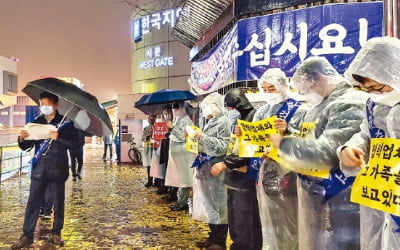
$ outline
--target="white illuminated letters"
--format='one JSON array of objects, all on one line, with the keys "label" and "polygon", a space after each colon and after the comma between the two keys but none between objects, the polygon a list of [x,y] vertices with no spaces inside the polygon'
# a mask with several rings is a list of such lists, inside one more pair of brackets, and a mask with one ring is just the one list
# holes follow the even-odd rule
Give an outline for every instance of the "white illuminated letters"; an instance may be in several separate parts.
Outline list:
[{"label": "white illuminated letters", "polygon": [[149,60],[144,61],[140,63],[139,68],[142,69],[148,69],[152,68],[168,66],[172,66],[174,63],[174,59],[173,57],[165,56],[167,57],[162,57],[162,51],[160,47],[152,47],[154,48],[147,49],[145,54],[148,59],[149,57]]}]

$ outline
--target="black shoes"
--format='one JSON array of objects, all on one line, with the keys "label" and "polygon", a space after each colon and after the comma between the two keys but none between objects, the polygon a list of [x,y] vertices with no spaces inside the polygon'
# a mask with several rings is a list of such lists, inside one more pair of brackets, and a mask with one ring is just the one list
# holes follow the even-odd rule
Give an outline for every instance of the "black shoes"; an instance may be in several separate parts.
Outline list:
[{"label": "black shoes", "polygon": [[179,205],[181,204],[174,206],[171,207],[171,211],[187,211],[189,210],[189,206],[187,204],[183,205]]},{"label": "black shoes", "polygon": [[24,235],[22,235],[17,242],[12,245],[11,248],[12,249],[20,249],[29,247],[33,242],[33,239],[31,239],[27,237]]},{"label": "black shoes", "polygon": [[78,177],[79,180],[83,179],[82,178],[80,173],[75,174],[77,175],[73,175],[72,180],[72,181],[76,181]]},{"label": "black shoes", "polygon": [[146,188],[154,186],[153,185],[153,183],[152,183],[149,181],[144,185]]},{"label": "black shoes", "polygon": [[64,242],[64,241],[61,237],[60,235],[54,234],[52,236],[52,240],[51,240],[53,244],[59,246],[63,246]]},{"label": "black shoes", "polygon": [[224,246],[222,246],[218,244],[214,244],[210,245],[210,246],[205,249],[207,250],[226,250],[226,247]]},{"label": "black shoes", "polygon": [[155,193],[159,195],[163,194],[167,194],[168,193],[167,188],[163,187],[164,188],[159,188],[157,192]]},{"label": "black shoes", "polygon": [[214,244],[211,240],[207,239],[203,241],[196,242],[196,246],[200,248],[206,248]]}]

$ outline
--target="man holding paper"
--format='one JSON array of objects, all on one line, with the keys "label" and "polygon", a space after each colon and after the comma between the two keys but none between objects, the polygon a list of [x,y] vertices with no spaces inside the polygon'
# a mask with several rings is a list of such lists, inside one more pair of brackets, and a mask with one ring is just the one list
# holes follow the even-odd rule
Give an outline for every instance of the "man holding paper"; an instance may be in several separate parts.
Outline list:
[{"label": "man holding paper", "polygon": [[23,228],[23,234],[19,239],[12,247],[12,249],[19,249],[27,247],[33,243],[33,236],[46,188],[51,188],[54,208],[54,218],[51,242],[57,245],[62,245],[61,231],[64,224],[65,181],[67,180],[69,173],[69,169],[67,153],[67,149],[75,149],[79,147],[78,132],[71,121],[63,122],[63,117],[57,112],[58,102],[58,96],[44,91],[40,96],[40,107],[41,115],[37,117],[33,123],[38,124],[50,124],[58,128],[58,130],[50,129],[45,140],[30,140],[29,130],[22,130],[18,138],[19,147],[24,150],[30,149],[35,147],[35,156],[32,160],[31,180],[30,193],[25,213]]}]

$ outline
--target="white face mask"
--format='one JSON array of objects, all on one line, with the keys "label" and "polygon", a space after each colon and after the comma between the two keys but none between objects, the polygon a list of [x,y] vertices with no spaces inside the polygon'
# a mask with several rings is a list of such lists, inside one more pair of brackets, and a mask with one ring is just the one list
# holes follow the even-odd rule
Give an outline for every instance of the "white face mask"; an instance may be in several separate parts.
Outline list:
[{"label": "white face mask", "polygon": [[308,103],[313,107],[317,106],[318,105],[324,101],[324,97],[314,92],[309,92],[309,93],[302,95],[304,96],[304,100]]},{"label": "white face mask", "polygon": [[155,122],[160,123],[162,123],[163,122],[161,118],[157,118],[155,121]]},{"label": "white face mask", "polygon": [[53,113],[53,106],[47,106],[44,105],[40,106],[40,112],[45,115],[49,115]]},{"label": "white face mask", "polygon": [[173,117],[175,118],[180,117],[180,114],[179,109],[172,109]]},{"label": "white face mask", "polygon": [[273,105],[277,104],[283,101],[284,99],[281,93],[264,93],[263,96],[266,100],[268,104]]},{"label": "white face mask", "polygon": [[390,91],[392,92],[376,93],[369,93],[371,100],[376,103],[381,104],[392,107],[396,105],[396,104],[400,102],[400,91],[394,90]]},{"label": "white face mask", "polygon": [[224,111],[227,113],[225,113],[226,115],[231,121],[233,123],[238,119],[240,119],[240,112],[235,109],[231,109],[233,110],[228,110]]}]

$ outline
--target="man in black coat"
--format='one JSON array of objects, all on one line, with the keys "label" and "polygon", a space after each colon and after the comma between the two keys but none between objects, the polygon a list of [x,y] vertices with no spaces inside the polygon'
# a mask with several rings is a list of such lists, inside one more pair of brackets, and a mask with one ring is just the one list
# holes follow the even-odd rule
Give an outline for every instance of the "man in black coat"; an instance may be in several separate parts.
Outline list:
[{"label": "man in black coat", "polygon": [[[225,183],[228,189],[228,224],[230,236],[233,242],[230,248],[232,250],[239,250],[243,249],[252,250],[258,250],[262,248],[262,239],[261,224],[259,214],[256,190],[256,185],[255,180],[249,178],[247,171],[250,162],[250,158],[242,158],[235,154],[231,154],[226,156],[224,161],[216,164],[212,167],[211,172],[214,175],[218,175],[225,170]],[[247,98],[242,90],[238,89],[232,89],[225,95],[225,106],[236,109],[240,114],[240,119],[246,121],[252,121],[256,111]]]},{"label": "man in black coat", "polygon": [[22,130],[18,138],[19,147],[24,150],[29,149],[35,146],[35,156],[32,160],[32,167],[30,192],[25,214],[23,229],[23,234],[16,243],[12,245],[12,249],[19,249],[27,247],[33,243],[33,237],[36,224],[38,219],[40,208],[44,199],[45,190],[48,186],[52,191],[54,210],[54,219],[52,233],[52,242],[57,245],[62,245],[61,232],[64,222],[65,183],[68,178],[69,172],[67,149],[75,149],[79,147],[78,132],[72,122],[64,122],[61,124],[63,117],[57,112],[58,102],[58,96],[44,91],[40,96],[40,110],[42,114],[36,118],[33,123],[46,124],[51,124],[57,127],[59,131],[51,131],[48,140],[26,140],[30,134],[25,130]]}]

